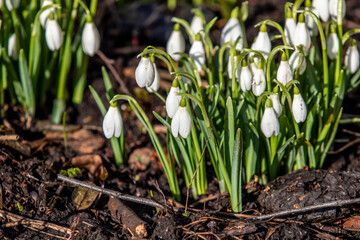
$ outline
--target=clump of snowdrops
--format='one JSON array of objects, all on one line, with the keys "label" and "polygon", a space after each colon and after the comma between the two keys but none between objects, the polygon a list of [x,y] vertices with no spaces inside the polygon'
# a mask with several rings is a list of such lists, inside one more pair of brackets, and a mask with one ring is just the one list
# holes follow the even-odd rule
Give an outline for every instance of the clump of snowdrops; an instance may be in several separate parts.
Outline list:
[{"label": "clump of snowdrops", "polygon": [[[243,181],[247,182],[257,176],[263,184],[275,178],[279,174],[306,167],[312,169],[321,168],[334,139],[341,116],[344,95],[360,84],[359,55],[356,43],[352,35],[359,33],[360,29],[354,29],[344,33],[342,24],[345,13],[345,1],[341,0],[320,1],[298,0],[293,3],[285,3],[285,18],[283,24],[269,20],[263,21],[254,26],[260,30],[254,40],[248,45],[244,23],[247,17],[247,3],[232,10],[231,15],[221,32],[220,45],[215,47],[208,34],[217,19],[212,19],[208,24],[199,9],[194,9],[194,16],[191,23],[175,17],[172,20],[175,24],[166,47],[166,51],[150,46],[139,54],[140,61],[135,73],[136,82],[140,87],[144,87],[158,96],[159,78],[154,59],[158,58],[166,63],[173,80],[171,89],[164,101],[167,114],[166,119],[153,112],[156,118],[168,128],[167,147],[169,154],[168,160],[148,119],[134,98],[124,95],[116,95],[110,100],[111,106],[104,119],[103,128],[106,137],[119,136],[118,132],[121,116],[115,108],[117,100],[126,100],[146,127],[164,168],[173,195],[179,200],[180,194],[174,167],[175,162],[181,170],[187,185],[191,187],[194,198],[204,193],[207,187],[206,162],[210,160],[222,192],[229,191],[232,207],[235,212],[241,211],[241,187]],[[268,28],[276,28],[278,35],[269,36]],[[185,39],[188,39],[191,46],[189,52],[185,52]],[[273,40],[277,39],[278,45],[274,47]],[[181,27],[185,30],[187,37],[182,34]],[[322,28],[324,22],[326,27]]]},{"label": "clump of snowdrops", "polygon": [[[24,107],[27,117],[33,117],[47,101],[54,101],[52,112],[52,122],[59,123],[66,104],[66,99],[72,95],[72,102],[76,105],[81,103],[86,85],[86,75],[89,56],[93,56],[99,48],[100,40],[99,33],[93,21],[97,6],[97,0],[90,0],[90,8],[81,0],[68,1],[52,0],[45,0],[41,1],[35,0],[28,1],[12,0],[0,1],[1,20],[0,27],[1,34],[0,39],[0,62],[1,66],[0,87],[0,102],[1,116],[4,117],[3,108],[6,100],[10,99],[12,103],[19,103]],[[74,80],[72,88],[68,87],[69,72],[72,67]]]}]

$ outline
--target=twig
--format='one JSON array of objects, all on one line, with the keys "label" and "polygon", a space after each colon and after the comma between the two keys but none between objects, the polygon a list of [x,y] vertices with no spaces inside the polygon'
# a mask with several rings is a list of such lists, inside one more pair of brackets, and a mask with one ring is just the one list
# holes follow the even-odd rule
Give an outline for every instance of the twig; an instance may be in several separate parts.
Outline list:
[{"label": "twig", "polygon": [[4,141],[8,140],[15,141],[19,140],[19,135],[1,135],[0,137],[0,141]]},{"label": "twig", "polygon": [[104,53],[103,53],[99,50],[98,52],[97,50],[97,55],[101,58],[109,69],[116,80],[120,85],[120,90],[126,94],[131,96],[131,94],[130,92],[119,75],[115,69],[112,64],[112,61],[108,58],[106,57]]},{"label": "twig", "polygon": [[339,149],[335,151],[329,151],[328,154],[337,154],[356,144],[357,143],[359,143],[360,142],[360,138],[356,138]]},{"label": "twig", "polygon": [[120,193],[120,192],[92,185],[75,179],[58,174],[57,177],[60,180],[71,184],[75,186],[84,187],[94,191],[97,191],[102,193],[108,195],[118,198],[122,200],[133,202],[161,209],[166,209],[166,207],[159,203],[153,200],[134,196],[126,194]]}]

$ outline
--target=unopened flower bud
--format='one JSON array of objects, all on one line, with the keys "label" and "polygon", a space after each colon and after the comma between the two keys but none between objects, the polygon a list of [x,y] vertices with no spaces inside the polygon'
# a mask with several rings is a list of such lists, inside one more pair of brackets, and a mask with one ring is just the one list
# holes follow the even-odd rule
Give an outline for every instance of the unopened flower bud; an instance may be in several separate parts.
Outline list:
[{"label": "unopened flower bud", "polygon": [[304,14],[301,13],[299,16],[298,23],[296,27],[296,30],[294,38],[294,45],[296,48],[302,45],[305,53],[306,52],[310,49],[311,42],[310,35],[305,22],[305,18]]},{"label": "unopened flower bud", "polygon": [[200,12],[196,11],[194,16],[191,22],[190,26],[194,34],[195,35],[200,32],[200,31],[204,29],[203,22]]},{"label": "unopened flower bud", "polygon": [[231,16],[227,22],[224,26],[221,32],[220,40],[220,44],[222,45],[227,42],[233,41],[235,42],[237,38],[241,37],[240,38],[236,46],[236,50],[241,51],[243,47],[243,36],[244,36],[238,17],[239,8],[237,7],[232,10],[231,15]]},{"label": "unopened flower bud", "polygon": [[[285,51],[282,55],[281,60],[277,73],[277,80],[282,84],[283,84],[285,87],[287,83],[293,79],[293,76],[291,67],[288,60]],[[282,89],[281,90],[282,92]]]},{"label": "unopened flower bud", "polygon": [[252,87],[252,91],[255,96],[259,96],[265,91],[266,85],[265,73],[264,73],[262,61],[260,60],[258,64],[257,69],[255,72],[253,79]]},{"label": "unopened flower bud", "polygon": [[144,86],[150,87],[154,80],[155,74],[153,65],[151,61],[150,57],[146,56],[142,56],[140,61],[136,69],[135,74],[135,79],[139,87],[143,88]]},{"label": "unopened flower bud", "polygon": [[178,134],[184,138],[186,138],[189,136],[191,129],[191,118],[186,107],[186,102],[185,98],[182,98],[180,104],[180,105],[172,120],[171,125],[171,131],[174,137],[178,137]]},{"label": "unopened flower bud", "polygon": [[181,96],[177,94],[181,91],[180,90],[178,86],[178,81],[176,77],[173,81],[172,86],[166,99],[166,107],[167,115],[171,118],[173,118],[179,107]]},{"label": "unopened flower bud", "polygon": [[10,56],[13,60],[17,60],[18,59],[19,49],[17,43],[17,38],[15,33],[14,33],[9,37],[8,42],[8,48],[7,50],[9,58]]},{"label": "unopened flower bud", "polygon": [[45,37],[48,48],[52,51],[59,50],[63,42],[63,34],[60,26],[56,20],[53,13],[50,13],[50,16],[48,20],[47,20],[45,32]]},{"label": "unopened flower bud", "polygon": [[294,94],[292,106],[292,110],[294,118],[297,123],[304,122],[306,118],[307,114],[307,110],[305,102],[300,93],[298,88],[295,85],[294,90]]},{"label": "unopened flower bud", "polygon": [[333,60],[334,59],[336,59],[339,49],[339,40],[338,36],[336,32],[336,27],[335,25],[331,25],[331,31],[328,37],[327,42],[327,53],[329,58]]},{"label": "unopened flower bud", "polygon": [[198,71],[202,71],[202,67],[205,63],[205,53],[203,44],[201,40],[201,36],[199,32],[198,34],[196,34],[195,40],[192,45],[189,51],[189,57],[193,59],[195,64]]},{"label": "unopened flower bud", "polygon": [[89,56],[94,56],[97,51],[99,50],[100,44],[100,35],[98,30],[95,24],[92,20],[93,19],[89,19],[89,21],[85,23],[85,25],[82,34],[82,47],[85,54]]},{"label": "unopened flower bud", "polygon": [[272,105],[272,101],[269,99],[267,99],[265,106],[265,108],[262,119],[260,124],[261,128],[261,130],[265,136],[266,137],[268,138],[272,136],[272,135],[277,136],[279,133],[280,127],[279,122],[277,118],[274,110]]},{"label": "unopened flower bud", "polygon": [[112,103],[105,116],[103,120],[103,131],[106,138],[109,139],[113,136],[117,138],[120,137],[122,131],[123,125],[123,121],[119,110],[116,103]]},{"label": "unopened flower bud", "polygon": [[172,32],[167,42],[166,49],[167,53],[175,60],[173,61],[179,61],[181,57],[181,55],[176,53],[184,52],[185,50],[185,41],[183,36],[180,30],[180,26],[177,22],[177,24],[175,24]]},{"label": "unopened flower bud", "polygon": [[253,77],[250,69],[247,65],[246,60],[243,60],[241,68],[242,69],[238,72],[240,73],[238,78],[240,85],[241,90],[245,92],[250,90],[252,85],[252,77]]},{"label": "unopened flower bud", "polygon": [[19,0],[6,0],[5,3],[6,6],[9,11],[16,10],[19,6],[21,1]]},{"label": "unopened flower bud", "polygon": [[349,70],[351,74],[353,74],[359,69],[359,65],[360,55],[355,40],[351,38],[350,41],[349,47],[346,52],[345,59],[345,64]]}]

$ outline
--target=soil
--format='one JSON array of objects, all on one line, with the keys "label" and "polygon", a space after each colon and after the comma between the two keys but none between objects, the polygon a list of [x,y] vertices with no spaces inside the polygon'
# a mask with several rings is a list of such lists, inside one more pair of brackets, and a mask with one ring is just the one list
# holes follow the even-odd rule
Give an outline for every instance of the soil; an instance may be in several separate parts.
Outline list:
[{"label": "soil", "polygon": [[[105,141],[101,130],[102,118],[90,92],[86,91],[83,103],[78,106],[69,106],[67,110],[67,143],[64,142],[62,126],[54,126],[43,119],[49,119],[49,112],[40,112],[37,119],[32,119],[30,128],[22,110],[17,106],[7,106],[1,135],[17,134],[20,138],[15,140],[0,141],[0,239],[9,239],[181,239],[359,239],[360,221],[358,204],[342,205],[314,211],[261,220],[249,219],[249,217],[330,202],[360,198],[360,148],[356,143],[360,130],[358,124],[341,126],[323,170],[310,171],[303,169],[278,178],[264,187],[253,181],[243,188],[244,215],[231,215],[229,195],[219,192],[216,181],[209,175],[209,187],[206,194],[197,200],[190,199],[191,211],[184,212],[185,199],[178,203],[174,202],[160,164],[147,136],[136,117],[128,108],[126,104],[122,105],[126,141],[129,157],[129,164],[121,169],[115,165],[109,141]],[[167,140],[164,130],[151,114],[153,110],[165,117],[163,105],[159,99],[136,87],[134,73],[137,62],[136,55],[147,45],[164,46],[171,29],[170,19],[173,15],[191,20],[190,6],[183,3],[172,13],[162,4],[152,3],[146,4],[135,2],[118,10],[110,1],[99,1],[98,15],[96,19],[103,41],[101,50],[109,59],[113,59],[113,65],[130,93],[138,98],[150,118],[163,143]],[[163,210],[127,201],[119,201],[104,194],[71,186],[56,179],[60,171],[79,167],[76,179],[136,197],[152,199],[163,205],[165,197],[176,208]],[[258,31],[251,26],[266,18],[281,22],[283,9],[278,9],[286,1],[272,0],[264,1],[254,0],[249,2],[248,41],[252,40]],[[102,81],[100,67],[105,64],[100,57],[91,58],[88,76],[89,83],[100,93],[105,91]],[[359,89],[355,89],[344,101],[344,117],[349,117],[360,110],[359,99]],[[346,25],[353,28],[359,20],[356,0],[349,0]],[[170,85],[170,77],[165,69],[160,71],[162,79],[161,90],[163,94]],[[204,11],[207,21],[219,15],[220,9],[205,7]],[[215,26],[211,36],[217,44],[221,27],[221,23]],[[118,80],[110,75],[117,92],[122,92]],[[179,183],[184,197],[186,188],[179,172]],[[354,141],[353,145],[340,152],[335,152],[350,141]],[[137,161],[140,155],[142,162]]]}]

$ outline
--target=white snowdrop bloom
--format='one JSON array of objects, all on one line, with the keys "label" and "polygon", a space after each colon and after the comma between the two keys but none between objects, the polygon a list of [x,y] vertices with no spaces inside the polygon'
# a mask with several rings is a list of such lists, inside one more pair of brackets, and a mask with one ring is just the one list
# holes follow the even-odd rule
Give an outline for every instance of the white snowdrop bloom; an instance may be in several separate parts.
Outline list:
[{"label": "white snowdrop bloom", "polygon": [[277,92],[272,94],[268,97],[271,99],[273,108],[277,118],[281,115],[282,111],[282,106],[280,102],[278,93]]},{"label": "white snowdrop bloom", "polygon": [[232,41],[236,42],[236,39],[240,37],[240,38],[236,46],[236,50],[241,51],[243,48],[243,37],[244,35],[239,21],[238,16],[239,9],[237,7],[231,11],[231,16],[227,22],[224,26],[221,32],[220,41],[220,45],[222,45],[227,42]]},{"label": "white snowdrop bloom", "polygon": [[311,42],[310,35],[305,22],[305,18],[304,14],[300,14],[299,16],[298,23],[296,27],[296,29],[294,37],[294,44],[295,48],[296,48],[301,45],[303,46],[304,52],[308,52],[308,51],[310,48]]},{"label": "white snowdrop bloom", "polygon": [[178,80],[176,79],[174,79],[168,95],[166,99],[166,107],[167,115],[171,118],[173,118],[179,107],[181,96],[177,94],[181,91],[180,90],[178,86]]},{"label": "white snowdrop bloom", "polygon": [[135,79],[138,85],[138,86],[142,88],[146,86],[149,87],[151,86],[154,80],[155,74],[154,68],[152,63],[150,57],[146,56],[142,56],[140,61],[136,69],[135,74]]},{"label": "white snowdrop bloom", "polygon": [[264,73],[262,61],[259,61],[258,65],[253,77],[252,87],[252,91],[255,96],[259,96],[265,91],[266,85],[265,73]]},{"label": "white snowdrop bloom", "polygon": [[9,11],[16,10],[19,6],[21,1],[19,0],[6,0],[5,3],[6,6]]},{"label": "white snowdrop bloom", "polygon": [[351,38],[349,47],[346,52],[345,59],[345,64],[349,70],[351,74],[353,74],[359,69],[359,65],[360,55],[355,40]]},{"label": "white snowdrop bloom", "polygon": [[194,16],[191,22],[190,26],[194,34],[195,35],[200,32],[200,31],[204,29],[203,22],[202,18],[200,13],[196,11]]},{"label": "white snowdrop bloom", "polygon": [[246,60],[243,60],[242,65],[240,69],[240,71],[238,71],[238,78],[241,90],[245,92],[250,90],[252,86],[252,79],[253,77],[250,69],[247,65]]},{"label": "white snowdrop bloom", "polygon": [[320,17],[323,22],[327,22],[329,19],[330,14],[329,9],[329,0],[313,0],[313,4],[314,12],[316,12]]},{"label": "white snowdrop bloom", "polygon": [[292,12],[289,8],[287,11],[287,15],[285,20],[284,31],[285,37],[287,42],[290,46],[294,46],[294,40],[296,28],[296,22],[294,18],[293,17]]},{"label": "white snowdrop bloom", "polygon": [[82,33],[82,48],[84,53],[89,56],[94,56],[97,51],[99,50],[100,44],[100,35],[98,30],[94,22],[92,21],[88,22],[86,22]]},{"label": "white snowdrop bloom", "polygon": [[[308,28],[309,32],[311,36],[317,36],[318,32],[318,29],[316,24],[314,20],[310,15],[306,14],[305,13],[305,18],[306,24]],[[317,14],[314,10],[311,3],[311,0],[306,0],[305,3],[305,10],[311,11]]]},{"label": "white snowdrop bloom", "polygon": [[[46,26],[46,23],[50,15],[50,13],[53,13],[56,20],[55,8],[53,6],[42,11],[39,16],[40,21],[41,25],[45,30]],[[53,0],[44,0],[41,6],[41,8],[48,6],[53,4]]]},{"label": "white snowdrop bloom", "polygon": [[267,32],[267,29],[266,24],[262,24],[260,28],[260,30],[256,39],[254,43],[251,48],[254,50],[259,51],[264,57],[266,61],[268,59],[271,49],[271,41]]},{"label": "white snowdrop bloom", "polygon": [[[237,58],[236,54],[236,50],[235,49],[231,49],[230,52],[228,62],[228,76],[231,80],[232,78],[233,66],[236,64],[238,56]],[[235,77],[239,76],[238,75],[238,67],[236,70]]]},{"label": "white snowdrop bloom", "polygon": [[175,53],[184,52],[185,50],[185,41],[183,36],[180,30],[180,24],[176,23],[178,24],[175,24],[172,32],[167,42],[166,49],[167,53],[172,57],[174,61],[179,61],[181,57],[181,55]]},{"label": "white snowdrop bloom", "polygon": [[249,67],[253,75],[254,75],[257,69],[257,66],[253,57],[250,57],[249,60]]},{"label": "white snowdrop bloom", "polygon": [[292,70],[295,70],[298,66],[299,64],[299,73],[301,76],[304,72],[306,68],[306,60],[303,54],[302,55],[300,59],[300,52],[297,50],[295,50],[290,57],[289,62]]},{"label": "white snowdrop bloom", "polygon": [[116,103],[112,103],[105,116],[103,120],[103,126],[102,124],[104,134],[107,139],[109,139],[113,136],[117,138],[120,137],[123,127],[123,121],[119,110]]},{"label": "white snowdrop bloom", "polygon": [[298,88],[295,85],[294,90],[294,95],[292,105],[292,110],[294,118],[297,123],[304,122],[306,118],[307,114],[307,110],[305,102],[300,93]]},{"label": "white snowdrop bloom", "polygon": [[189,57],[193,59],[195,64],[198,71],[202,71],[202,67],[205,63],[205,52],[203,44],[201,40],[201,35],[198,33],[195,38],[195,41],[193,42],[191,47],[189,51]]},{"label": "white snowdrop bloom", "polygon": [[56,20],[55,19],[53,14],[51,13],[50,12],[50,16],[48,20],[47,20],[45,32],[45,37],[48,48],[52,51],[59,50],[63,42],[63,34],[60,26]]},{"label": "white snowdrop bloom", "polygon": [[159,90],[160,84],[160,78],[159,73],[156,66],[155,62],[155,58],[153,63],[152,61],[152,63],[154,70],[154,80],[152,84],[148,87],[149,86],[146,86],[146,90],[151,93],[155,91],[157,92]]},{"label": "white snowdrop bloom", "polygon": [[336,29],[334,25],[332,25],[331,28],[331,32],[328,37],[327,42],[327,51],[328,57],[332,60],[336,59],[339,49],[339,40],[338,36],[336,32]]},{"label": "white snowdrop bloom", "polygon": [[[338,14],[338,1],[342,1],[340,0],[329,0],[329,11],[330,15],[334,21],[335,19],[336,21]],[[342,5],[342,18],[344,18],[346,13],[346,4],[345,0],[342,0],[343,4]]]},{"label": "white snowdrop bloom", "polygon": [[269,99],[267,99],[265,106],[265,108],[261,122],[261,130],[265,136],[266,137],[268,138],[272,136],[272,135],[276,136],[279,134],[280,126],[279,122],[277,118],[274,110],[272,105],[272,101]]},{"label": "white snowdrop bloom", "polygon": [[189,136],[191,129],[191,118],[187,110],[186,105],[186,101],[183,97],[180,103],[180,106],[174,116],[171,123],[171,131],[174,137],[178,137],[179,133],[183,138],[187,138]]},{"label": "white snowdrop bloom", "polygon": [[[293,79],[293,76],[291,67],[286,55],[285,51],[282,55],[280,64],[279,65],[277,72],[277,80],[282,84],[283,84],[285,87],[287,83]],[[283,90],[280,87],[281,91]]]},{"label": "white snowdrop bloom", "polygon": [[8,56],[12,58],[13,60],[17,60],[18,58],[19,50],[17,44],[17,38],[15,33],[14,33],[9,37],[8,42],[8,49],[7,47]]}]

